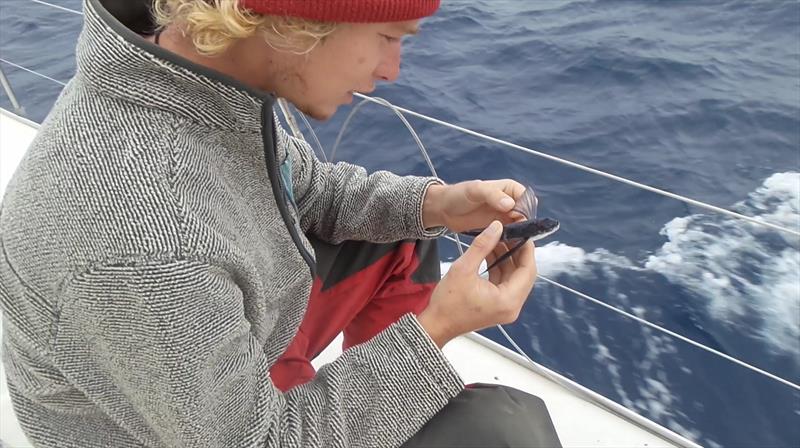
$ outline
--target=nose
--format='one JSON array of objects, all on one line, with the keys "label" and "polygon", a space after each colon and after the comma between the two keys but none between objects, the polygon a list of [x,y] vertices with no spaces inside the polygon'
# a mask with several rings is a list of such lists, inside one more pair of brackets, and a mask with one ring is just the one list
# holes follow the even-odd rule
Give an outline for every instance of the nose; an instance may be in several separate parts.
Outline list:
[{"label": "nose", "polygon": [[391,82],[396,81],[399,76],[400,71],[401,53],[401,45],[399,42],[389,46],[382,58],[374,73],[375,79]]}]

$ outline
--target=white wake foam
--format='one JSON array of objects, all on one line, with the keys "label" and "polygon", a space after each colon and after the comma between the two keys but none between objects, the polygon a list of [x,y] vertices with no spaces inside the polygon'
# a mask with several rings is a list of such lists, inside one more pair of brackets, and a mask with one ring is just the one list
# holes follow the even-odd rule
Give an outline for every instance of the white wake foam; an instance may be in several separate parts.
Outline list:
[{"label": "white wake foam", "polygon": [[[800,237],[725,217],[698,214],[674,219],[665,225],[661,233],[669,240],[645,262],[645,267],[662,274],[672,282],[688,289],[704,300],[711,316],[734,326],[743,317],[759,317],[758,335],[775,351],[799,352],[800,328]],[[737,211],[764,219],[794,229],[800,228],[800,173],[779,173],[771,176],[745,201],[734,205]]]},{"label": "white wake foam", "polygon": [[[756,317],[760,322],[757,335],[775,352],[800,353],[800,238],[792,235],[720,215],[695,214],[676,218],[667,223],[660,232],[668,241],[641,265],[601,248],[591,252],[558,242],[553,242],[536,248],[537,267],[540,275],[554,279],[560,276],[589,277],[601,273],[612,289],[621,271],[650,271],[662,274],[671,282],[686,288],[703,301],[712,317],[733,326],[744,317]],[[773,174],[744,201],[734,205],[734,209],[744,214],[757,217],[789,228],[800,229],[800,173],[790,172]],[[442,263],[443,274],[449,268],[449,263]],[[623,292],[614,292],[618,299]]]},{"label": "white wake foam", "polygon": [[[583,280],[606,282],[607,290],[601,300],[616,299],[626,309],[643,318],[653,318],[645,307],[629,300],[624,291],[619,291],[619,278],[636,281],[636,276],[658,273],[674,284],[684,287],[698,299],[714,319],[736,326],[747,320],[746,326],[756,325],[756,335],[774,352],[796,356],[800,351],[800,239],[791,235],[720,215],[695,214],[670,220],[660,232],[668,240],[643,262],[634,262],[603,249],[588,252],[556,241],[535,249],[539,274],[561,282],[563,277],[579,277]],[[646,349],[645,357],[636,361],[636,369],[642,376],[623,381],[619,366],[607,343],[610,339],[602,337],[602,330],[587,322],[581,312],[571,315],[554,310],[563,321],[564,335],[578,337],[576,319],[588,325],[594,361],[607,370],[609,382],[624,405],[646,413],[682,434],[699,439],[699,432],[681,424],[686,418],[677,408],[677,396],[673,395],[666,373],[666,367],[676,353],[675,340],[642,326],[642,336]],[[733,205],[736,211],[794,229],[800,229],[800,172],[773,174],[744,201]],[[570,295],[566,291],[552,290],[549,298],[555,308],[563,308],[562,295]],[[692,374],[692,368],[680,367],[685,374]],[[577,283],[566,278],[563,282],[573,286]],[[445,273],[451,263],[443,263],[442,269]]]},{"label": "white wake foam", "polygon": [[[563,274],[579,277],[587,275],[590,269],[595,266],[632,269],[637,269],[627,258],[613,254],[603,248],[588,253],[583,249],[555,241],[542,246],[537,246],[535,252],[536,263],[539,275],[553,278]],[[452,264],[449,260],[441,263],[442,277],[446,274]],[[480,271],[485,270],[486,262],[481,265]]]}]

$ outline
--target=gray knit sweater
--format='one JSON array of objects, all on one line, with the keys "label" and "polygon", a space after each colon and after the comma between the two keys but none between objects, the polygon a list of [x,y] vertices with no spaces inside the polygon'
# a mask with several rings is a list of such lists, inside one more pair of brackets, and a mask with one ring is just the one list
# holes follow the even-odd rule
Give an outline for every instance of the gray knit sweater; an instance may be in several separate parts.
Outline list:
[{"label": "gray knit sweater", "polygon": [[[354,348],[320,370],[314,381],[283,394],[273,386],[267,372],[292,339],[304,314],[312,282],[313,252],[304,232],[335,242],[350,238],[380,241],[436,236],[421,227],[421,202],[431,178],[399,177],[383,171],[369,175],[356,165],[320,163],[307,146],[289,138],[272,119],[272,98],[197,67],[143,41],[113,17],[98,0],[85,1],[86,22],[77,48],[77,72],[58,100],[9,185],[0,210],[0,301],[3,319],[3,360],[15,409],[29,438],[40,447],[199,447],[328,446],[379,447],[400,445],[461,390],[464,384],[411,314],[368,342]],[[280,166],[292,166],[290,179],[279,176]]]}]

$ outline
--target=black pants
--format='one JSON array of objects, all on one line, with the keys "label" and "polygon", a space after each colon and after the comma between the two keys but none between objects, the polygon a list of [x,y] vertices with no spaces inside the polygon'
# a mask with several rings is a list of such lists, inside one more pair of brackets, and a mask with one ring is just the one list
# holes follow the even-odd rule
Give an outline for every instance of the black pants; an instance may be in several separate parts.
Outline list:
[{"label": "black pants", "polygon": [[540,398],[510,387],[484,384],[478,384],[471,386],[455,397],[414,436],[404,444],[402,448],[505,448],[562,447],[545,404]]}]

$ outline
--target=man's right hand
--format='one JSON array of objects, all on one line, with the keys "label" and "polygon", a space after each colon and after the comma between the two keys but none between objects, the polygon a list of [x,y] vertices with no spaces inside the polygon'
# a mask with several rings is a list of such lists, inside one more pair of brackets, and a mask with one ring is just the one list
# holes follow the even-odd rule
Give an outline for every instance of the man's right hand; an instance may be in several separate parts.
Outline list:
[{"label": "man's right hand", "polygon": [[489,264],[508,251],[508,245],[499,241],[503,227],[499,221],[495,221],[478,236],[468,250],[454,262],[446,275],[439,283],[432,294],[428,307],[419,314],[418,321],[440,348],[452,339],[466,333],[499,324],[511,323],[517,319],[524,303],[530,293],[537,275],[533,242],[527,242],[514,255],[490,270],[488,280],[480,277],[478,273],[482,261],[486,259]]}]

